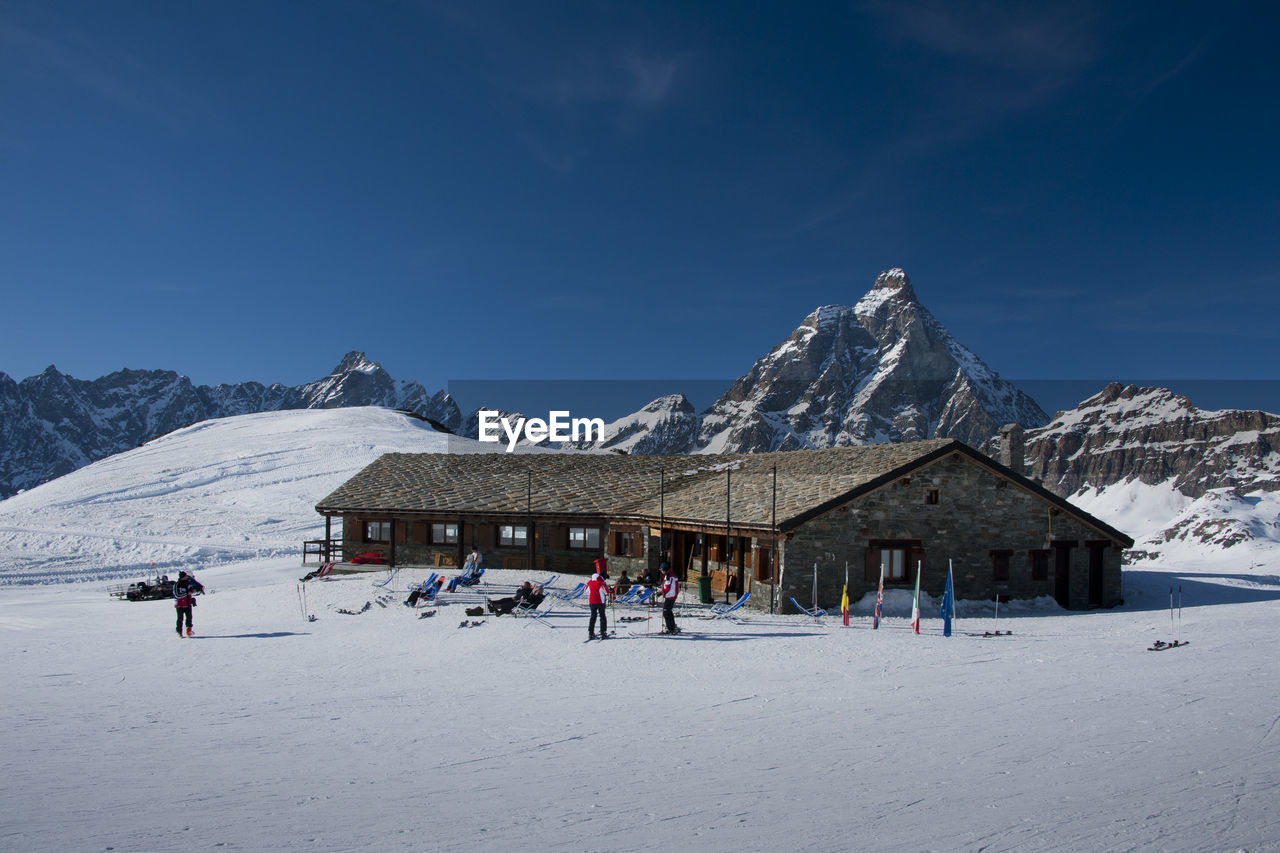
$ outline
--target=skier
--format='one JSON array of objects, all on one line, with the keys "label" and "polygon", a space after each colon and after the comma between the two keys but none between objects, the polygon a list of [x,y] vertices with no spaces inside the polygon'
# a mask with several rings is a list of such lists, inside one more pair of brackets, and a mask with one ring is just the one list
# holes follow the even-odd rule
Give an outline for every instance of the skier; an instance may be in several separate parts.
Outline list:
[{"label": "skier", "polygon": [[681,631],[676,625],[674,617],[674,606],[679,593],[679,580],[668,563],[664,570],[664,577],[662,582],[661,591],[663,598],[663,616],[665,624],[665,630],[661,633],[670,634],[677,634]]},{"label": "skier", "polygon": [[589,639],[596,639],[595,627],[598,616],[601,626],[600,639],[608,639],[608,633],[606,611],[606,596],[611,592],[605,580],[607,570],[605,557],[595,560],[596,572],[587,584],[588,600],[590,609],[589,632]]},{"label": "skier", "polygon": [[189,575],[184,571],[180,571],[178,579],[173,586],[173,591],[177,616],[177,622],[176,629],[179,637],[183,636],[183,622],[185,617],[186,625],[186,636],[193,637],[193,628],[192,609],[196,604],[194,596],[199,592],[203,592],[203,587],[194,577]]}]

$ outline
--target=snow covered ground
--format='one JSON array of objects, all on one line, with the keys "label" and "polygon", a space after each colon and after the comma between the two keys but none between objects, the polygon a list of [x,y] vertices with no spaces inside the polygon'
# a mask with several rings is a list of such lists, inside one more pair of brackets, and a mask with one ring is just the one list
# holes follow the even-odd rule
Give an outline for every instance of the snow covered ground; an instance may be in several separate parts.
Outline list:
[{"label": "snow covered ground", "polygon": [[[1153,566],[1126,573],[1123,608],[1070,614],[1043,600],[1000,609],[1001,638],[979,636],[996,625],[988,603],[964,602],[955,637],[945,638],[932,607],[919,637],[910,632],[906,597],[893,596],[886,625],[874,632],[862,601],[849,629],[838,621],[757,615],[735,623],[685,616],[679,638],[654,637],[652,621],[621,622],[615,641],[587,643],[584,612],[571,608],[542,622],[465,617],[462,603],[445,604],[430,619],[399,604],[420,569],[309,582],[300,596],[298,544],[320,530],[313,503],[382,450],[428,449],[440,439],[409,420],[373,409],[246,416],[193,427],[0,503],[0,654],[7,675],[0,740],[0,851],[551,849],[555,850],[1280,850],[1280,717],[1273,638],[1280,609],[1280,575],[1268,559]],[[190,566],[211,590],[195,609],[196,639],[177,639],[169,602],[118,602],[105,594],[111,583],[144,577],[153,561],[169,573]],[[1189,639],[1187,647],[1149,653],[1153,640]],[[490,571],[496,581],[515,583],[523,573]],[[1170,616],[1170,588],[1184,608]]]}]

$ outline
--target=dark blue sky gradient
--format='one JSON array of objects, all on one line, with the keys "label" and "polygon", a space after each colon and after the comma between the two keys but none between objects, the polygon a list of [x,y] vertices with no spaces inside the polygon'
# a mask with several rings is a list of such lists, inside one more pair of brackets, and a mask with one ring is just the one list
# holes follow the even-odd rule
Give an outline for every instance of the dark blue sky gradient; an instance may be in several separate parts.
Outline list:
[{"label": "dark blue sky gradient", "polygon": [[1280,301],[1280,61],[1273,42],[1280,14],[1270,3],[746,3],[90,2],[3,0],[0,4],[0,262],[6,318],[0,369],[19,379],[51,365],[85,379],[123,367],[176,369],[201,384],[254,380],[295,384],[321,377],[349,350],[361,348],[395,375],[438,388],[456,380],[736,378],[820,304],[853,304],[886,267],[906,268],[924,305],[1002,376],[1031,380],[1160,377],[1205,380],[1275,379]]}]

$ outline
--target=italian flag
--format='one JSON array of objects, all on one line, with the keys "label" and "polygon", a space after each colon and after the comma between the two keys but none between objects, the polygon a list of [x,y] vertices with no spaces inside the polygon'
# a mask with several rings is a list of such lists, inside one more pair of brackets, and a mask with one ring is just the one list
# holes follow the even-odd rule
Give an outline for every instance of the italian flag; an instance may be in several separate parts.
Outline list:
[{"label": "italian flag", "polygon": [[912,621],[912,628],[915,634],[920,634],[920,611],[919,607],[921,566],[918,561],[916,582],[913,602]]}]

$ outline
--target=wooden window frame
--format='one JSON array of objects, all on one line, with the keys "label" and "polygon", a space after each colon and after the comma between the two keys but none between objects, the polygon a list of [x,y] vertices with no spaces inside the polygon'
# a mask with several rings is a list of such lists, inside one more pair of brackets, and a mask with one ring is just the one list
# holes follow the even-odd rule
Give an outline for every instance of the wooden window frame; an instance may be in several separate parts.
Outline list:
[{"label": "wooden window frame", "polygon": [[917,570],[917,563],[922,564],[925,557],[922,540],[888,540],[872,539],[868,543],[865,559],[865,567],[864,580],[874,583],[879,581],[880,567],[883,560],[882,551],[903,552],[903,576],[899,578],[885,574],[885,585],[903,586],[914,584]]},{"label": "wooden window frame", "polygon": [[1011,578],[1011,566],[1013,553],[1012,549],[993,549],[989,551],[992,562],[992,582],[1008,582]]},{"label": "wooden window frame", "polygon": [[772,543],[768,544],[760,543],[756,548],[754,572],[755,581],[769,583],[773,582],[771,561],[772,555]]},{"label": "wooden window frame", "polygon": [[615,556],[632,557],[643,556],[643,540],[641,530],[618,530],[613,532],[611,553]]},{"label": "wooden window frame", "polygon": [[935,488],[926,490],[925,497],[925,501],[926,505],[938,505],[940,502],[940,490]]},{"label": "wooden window frame", "polygon": [[1051,549],[1032,549],[1027,551],[1029,560],[1031,567],[1031,580],[1045,582],[1049,581],[1049,570],[1051,553]]},{"label": "wooden window frame", "polygon": [[[456,522],[452,523],[446,522],[431,522],[429,529],[429,544],[436,545],[453,545],[458,543],[459,539],[459,526]],[[438,538],[436,528],[438,527],[442,528],[442,536]],[[452,534],[449,533],[451,527],[452,529]]]},{"label": "wooden window frame", "polygon": [[392,522],[388,521],[366,521],[363,525],[363,531],[364,535],[363,542],[369,544],[377,543],[386,544],[390,544],[392,530],[391,528]]},{"label": "wooden window frame", "polygon": [[[499,547],[528,547],[529,525],[508,524],[508,525],[497,525],[497,539]],[[504,530],[511,530],[510,535],[505,535]],[[515,531],[520,531],[524,534],[518,537]]]},{"label": "wooden window frame", "polygon": [[[578,526],[569,526],[568,531],[568,549],[573,550],[597,551],[601,549],[602,532],[600,527]],[[583,531],[580,542],[575,542],[575,531]],[[595,544],[591,544],[590,539],[594,531]]]}]

